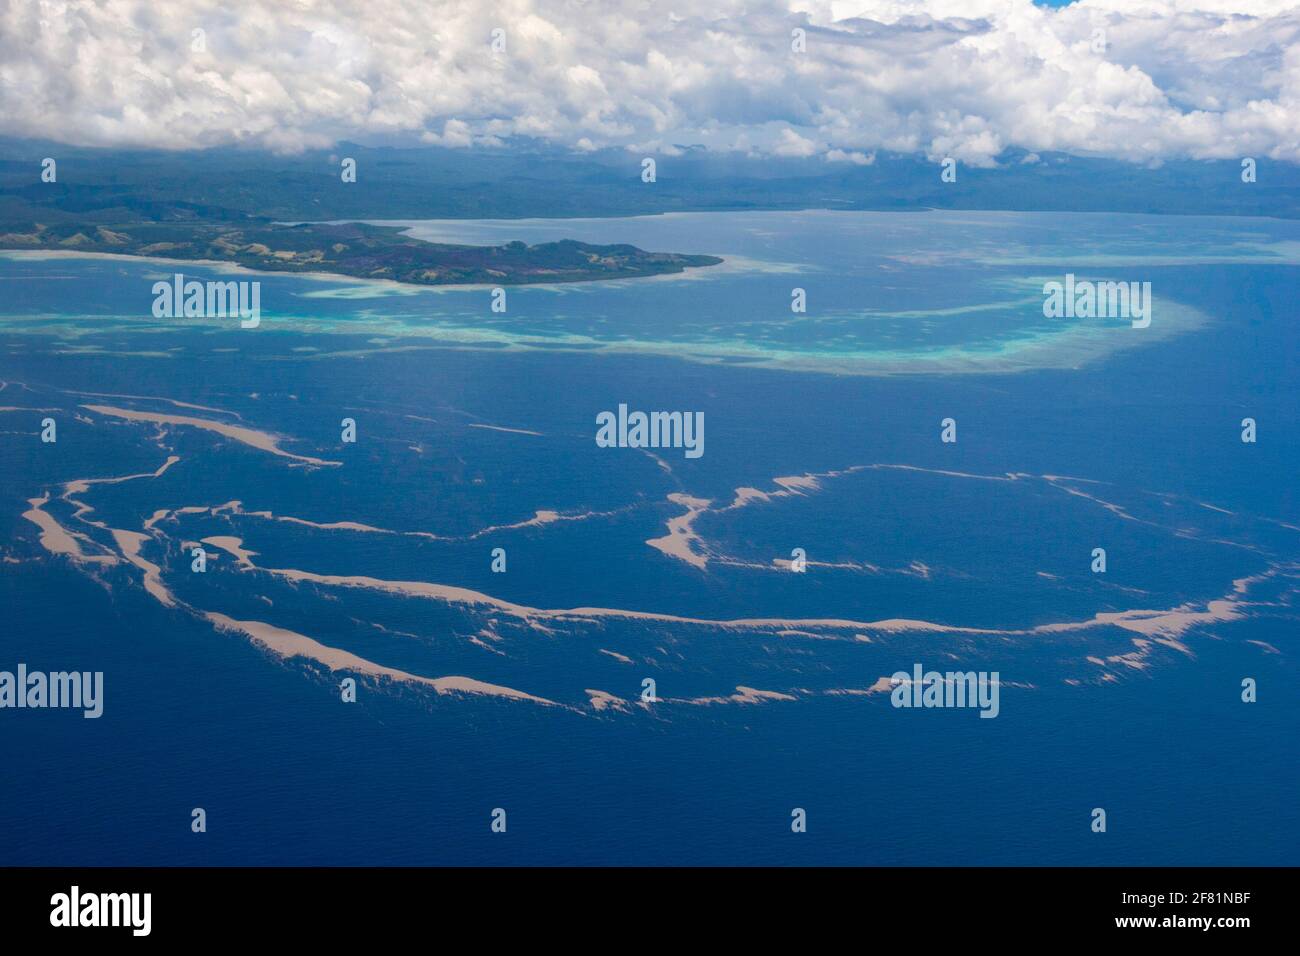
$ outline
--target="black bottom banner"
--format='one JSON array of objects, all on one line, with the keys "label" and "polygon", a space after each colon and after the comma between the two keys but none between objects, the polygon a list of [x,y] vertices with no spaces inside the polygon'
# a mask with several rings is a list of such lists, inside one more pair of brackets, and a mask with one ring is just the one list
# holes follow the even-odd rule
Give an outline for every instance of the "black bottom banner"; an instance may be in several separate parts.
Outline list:
[{"label": "black bottom banner", "polygon": [[580,869],[250,868],[0,869],[0,921],[7,938],[75,934],[82,943],[111,938],[209,942],[275,938],[333,943],[426,933],[459,926],[459,932],[560,934],[576,937],[594,933],[607,942],[646,934],[665,943],[667,932],[720,933],[730,940],[840,931],[862,933],[880,941],[894,935],[963,939],[1030,931],[1072,938],[1100,935],[1231,940],[1241,933],[1282,930],[1293,919],[1294,869],[984,869]]}]

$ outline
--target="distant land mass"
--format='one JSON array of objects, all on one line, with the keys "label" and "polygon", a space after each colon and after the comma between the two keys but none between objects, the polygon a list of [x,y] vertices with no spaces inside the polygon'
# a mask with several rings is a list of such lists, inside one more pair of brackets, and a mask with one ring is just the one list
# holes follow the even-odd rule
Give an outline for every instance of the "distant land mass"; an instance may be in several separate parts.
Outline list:
[{"label": "distant land mass", "polygon": [[[428,285],[550,283],[651,276],[718,264],[717,257],[563,241],[483,247],[424,242],[383,221],[433,219],[601,218],[681,212],[808,209],[910,211],[934,209],[1064,211],[1300,218],[1300,166],[1264,159],[1173,162],[1154,168],[1105,159],[1008,150],[993,169],[959,165],[955,182],[942,182],[938,164],[919,157],[879,152],[854,163],[713,153],[687,145],[660,151],[655,182],[641,181],[641,157],[620,149],[578,156],[541,145],[478,151],[340,143],[336,148],[283,155],[252,149],[214,149],[188,153],[75,147],[43,141],[0,138],[0,249],[55,250],[229,262],[257,270],[294,273],[319,272]],[[345,160],[355,163],[356,181],[343,182],[340,173]],[[58,165],[52,182],[41,179],[47,159]]]},{"label": "distant land mass", "polygon": [[[331,149],[283,155],[255,149],[229,148],[184,152],[76,147],[45,141],[0,138],[0,233],[14,223],[81,221],[107,225],[136,221],[261,219],[273,222],[621,217],[697,211],[833,209],[892,211],[939,209],[1300,217],[1300,166],[1257,156],[1254,182],[1243,181],[1243,158],[1142,165],[1104,158],[1008,149],[990,169],[959,163],[955,183],[940,180],[940,164],[920,156],[879,151],[856,162],[712,152],[684,144],[657,151],[602,150],[580,156],[542,144],[510,143],[510,148],[465,150],[342,143]],[[656,182],[641,182],[643,156],[656,158]],[[42,160],[57,160],[57,182],[41,182]],[[356,182],[341,182],[341,163],[355,161]]]}]

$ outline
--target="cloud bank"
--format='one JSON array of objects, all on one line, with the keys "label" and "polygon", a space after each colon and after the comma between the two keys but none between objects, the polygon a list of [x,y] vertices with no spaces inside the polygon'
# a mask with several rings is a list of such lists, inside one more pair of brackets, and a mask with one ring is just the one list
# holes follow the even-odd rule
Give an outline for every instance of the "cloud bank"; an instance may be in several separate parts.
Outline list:
[{"label": "cloud bank", "polygon": [[529,136],[580,152],[613,147],[673,153],[682,145],[865,164],[881,149],[988,166],[1007,148],[1107,156],[1145,163],[1181,158],[1262,157],[1300,162],[1300,4],[1283,0],[1084,0],[1056,11],[1023,0],[716,0],[673,7],[648,0],[368,0],[246,0],[230,6],[205,0],[0,0],[0,133],[80,144],[188,149],[244,143],[286,152],[329,146],[343,138],[367,142],[402,138],[467,149]]}]

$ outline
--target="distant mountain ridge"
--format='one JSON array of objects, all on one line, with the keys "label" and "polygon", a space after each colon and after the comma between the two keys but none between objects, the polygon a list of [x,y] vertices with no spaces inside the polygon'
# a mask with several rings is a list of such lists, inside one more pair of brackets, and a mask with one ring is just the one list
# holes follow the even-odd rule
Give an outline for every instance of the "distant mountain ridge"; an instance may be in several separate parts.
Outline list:
[{"label": "distant mountain ridge", "polygon": [[[581,156],[544,147],[507,149],[373,148],[344,142],[333,149],[283,156],[260,151],[229,149],[188,152],[105,150],[0,138],[0,223],[49,222],[60,216],[95,222],[240,219],[247,216],[286,221],[446,218],[551,218],[623,216],[699,210],[824,208],[885,210],[954,209],[1115,212],[1300,218],[1300,167],[1256,156],[1256,182],[1243,182],[1241,160],[1172,162],[1155,169],[1107,159],[1008,150],[995,170],[958,165],[956,182],[941,182],[939,164],[914,156],[878,154],[869,165],[811,159],[770,159],[674,147],[680,155],[656,154],[656,182],[641,182],[641,153],[608,150]],[[58,182],[41,183],[41,160],[47,156],[58,160]],[[340,172],[344,157],[357,161],[357,181],[344,184]]]}]

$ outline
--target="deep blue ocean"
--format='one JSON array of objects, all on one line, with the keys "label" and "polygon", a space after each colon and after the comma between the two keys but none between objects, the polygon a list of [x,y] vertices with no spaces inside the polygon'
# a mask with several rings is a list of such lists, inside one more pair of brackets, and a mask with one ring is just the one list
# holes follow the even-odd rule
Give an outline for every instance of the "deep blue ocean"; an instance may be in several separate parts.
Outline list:
[{"label": "deep blue ocean", "polygon": [[[0,864],[1295,864],[1300,861],[1296,593],[1300,572],[1299,225],[1274,220],[1069,214],[812,212],[678,215],[635,219],[411,224],[419,236],[470,243],[565,238],[723,256],[724,265],[653,279],[507,289],[507,311],[492,313],[490,288],[414,289],[376,282],[238,273],[219,267],[107,258],[0,256],[0,522],[4,527],[0,669],[104,671],[105,713],[0,709]],[[230,319],[153,319],[151,285],[179,271],[192,278],[261,281],[262,325],[247,331]],[[895,708],[874,683],[912,665],[1000,673],[1001,711]],[[203,615],[267,624],[410,676],[461,676],[553,702],[436,690],[278,652]],[[1065,275],[1153,283],[1153,321],[1045,319],[1042,283]],[[705,454],[596,446],[596,414],[619,407],[704,412]],[[161,603],[110,533],[135,531],[174,604]],[[319,467],[217,432],[195,420],[271,435],[288,454],[341,463]],[[699,501],[685,558],[651,546]],[[26,511],[38,509],[75,538],[80,556],[54,550]],[[482,597],[416,596],[393,582],[459,587]],[[207,537],[208,572],[190,572],[190,547]],[[358,702],[341,702],[339,680],[359,675]],[[783,565],[797,547],[808,553],[803,575]],[[791,832],[791,809],[807,810],[807,833]],[[190,832],[194,807],[207,810],[207,833]],[[57,420],[58,442],[40,441],[43,418]],[[492,809],[507,810],[507,833],[490,831]],[[791,313],[791,289],[805,289],[807,312]],[[340,441],[341,419],[356,421],[357,442]],[[1105,574],[1089,570],[1095,547],[1107,550]],[[492,572],[491,549],[504,548],[509,570]],[[1242,679],[1256,681],[1258,701],[1242,702]],[[1089,828],[1096,807],[1107,811],[1106,833]],[[663,700],[640,706],[645,677]],[[1240,440],[1246,417],[1257,422],[1257,442]],[[241,570],[228,541],[254,554]],[[959,440],[939,440],[949,416]]]}]

